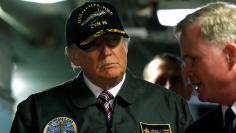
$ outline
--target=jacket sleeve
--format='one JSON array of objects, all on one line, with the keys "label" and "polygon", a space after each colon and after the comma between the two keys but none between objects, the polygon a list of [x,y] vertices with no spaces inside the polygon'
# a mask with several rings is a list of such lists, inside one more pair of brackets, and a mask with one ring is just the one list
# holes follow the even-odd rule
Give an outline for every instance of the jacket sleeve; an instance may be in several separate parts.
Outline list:
[{"label": "jacket sleeve", "polygon": [[179,126],[179,130],[178,133],[185,133],[189,125],[191,125],[193,122],[193,118],[190,111],[189,107],[187,103],[184,99],[181,99],[181,104],[179,105],[181,105],[178,109],[178,110],[183,113],[179,113],[183,115],[180,115],[178,123],[180,127]]},{"label": "jacket sleeve", "polygon": [[12,124],[10,133],[30,133],[34,132],[33,129],[35,128],[31,125],[33,125],[32,117],[31,104],[32,99],[31,95],[28,99],[22,102],[17,106],[17,110]]}]

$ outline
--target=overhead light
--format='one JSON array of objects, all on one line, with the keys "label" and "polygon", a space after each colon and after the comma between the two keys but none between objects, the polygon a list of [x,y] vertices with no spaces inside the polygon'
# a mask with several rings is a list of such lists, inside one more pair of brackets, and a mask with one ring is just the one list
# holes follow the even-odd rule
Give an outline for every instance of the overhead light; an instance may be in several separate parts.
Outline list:
[{"label": "overhead light", "polygon": [[45,4],[49,4],[61,2],[66,0],[20,0],[22,1],[31,2]]},{"label": "overhead light", "polygon": [[192,13],[198,9],[163,9],[161,10],[157,10],[157,17],[161,25],[166,26],[176,26],[178,22],[179,22],[186,17],[186,15],[190,14],[191,13]]},{"label": "overhead light", "polygon": [[189,14],[192,13],[198,9],[199,9],[199,7],[203,6],[209,2],[205,1],[196,1],[198,0],[192,1],[185,1],[181,0],[179,1],[163,1],[159,2],[158,8],[157,8],[158,10],[156,11],[158,20],[159,20],[159,23],[164,26],[176,26],[178,22],[179,22],[183,19]]}]

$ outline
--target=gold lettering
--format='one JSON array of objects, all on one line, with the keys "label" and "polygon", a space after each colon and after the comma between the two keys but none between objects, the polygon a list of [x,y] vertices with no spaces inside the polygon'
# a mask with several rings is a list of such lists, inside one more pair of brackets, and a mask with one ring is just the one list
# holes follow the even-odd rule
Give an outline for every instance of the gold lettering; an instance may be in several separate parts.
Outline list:
[{"label": "gold lettering", "polygon": [[100,5],[95,3],[91,4],[90,4],[85,7],[82,11],[81,13],[84,14],[84,12],[85,12],[89,9],[93,7],[100,7]]},{"label": "gold lettering", "polygon": [[90,27],[93,28],[94,28],[101,25],[101,22],[97,22],[93,24],[92,23]]},{"label": "gold lettering", "polygon": [[102,21],[102,25],[107,25],[108,24],[107,21]]},{"label": "gold lettering", "polygon": [[108,24],[107,21],[100,21],[95,23],[94,23],[90,25],[90,28],[94,28],[102,25],[107,25]]},{"label": "gold lettering", "polygon": [[113,15],[113,13],[110,9],[105,6],[102,7],[103,10],[111,15]]},{"label": "gold lettering", "polygon": [[83,14],[79,14],[78,19],[78,24],[80,24],[81,23]]}]

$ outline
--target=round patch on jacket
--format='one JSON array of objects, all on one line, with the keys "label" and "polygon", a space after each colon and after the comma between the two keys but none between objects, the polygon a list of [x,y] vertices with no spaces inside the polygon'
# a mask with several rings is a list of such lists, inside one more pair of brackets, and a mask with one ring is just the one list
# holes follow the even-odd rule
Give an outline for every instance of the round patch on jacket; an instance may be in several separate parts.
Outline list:
[{"label": "round patch on jacket", "polygon": [[77,127],[75,123],[71,118],[65,117],[57,117],[48,122],[44,129],[43,133],[77,133]]}]

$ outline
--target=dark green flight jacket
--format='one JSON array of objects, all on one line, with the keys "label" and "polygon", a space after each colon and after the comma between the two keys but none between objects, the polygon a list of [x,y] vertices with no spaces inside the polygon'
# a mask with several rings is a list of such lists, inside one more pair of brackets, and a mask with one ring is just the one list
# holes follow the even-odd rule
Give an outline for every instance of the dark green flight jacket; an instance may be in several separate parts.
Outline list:
[{"label": "dark green flight jacket", "polygon": [[187,104],[180,96],[157,85],[138,79],[127,73],[125,81],[116,97],[115,97],[113,105],[112,124],[109,128],[107,124],[104,111],[101,105],[97,101],[95,97],[85,84],[83,78],[82,73],[80,73],[78,77],[68,82],[43,92],[31,95],[30,97],[18,105],[17,111],[11,129],[11,133],[87,133],[105,133],[109,132],[116,133],[156,133],[160,132],[165,133],[184,133],[186,129],[192,122],[192,118]]}]

